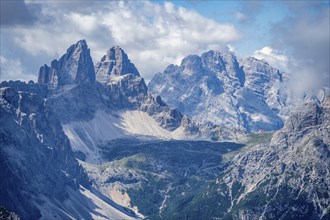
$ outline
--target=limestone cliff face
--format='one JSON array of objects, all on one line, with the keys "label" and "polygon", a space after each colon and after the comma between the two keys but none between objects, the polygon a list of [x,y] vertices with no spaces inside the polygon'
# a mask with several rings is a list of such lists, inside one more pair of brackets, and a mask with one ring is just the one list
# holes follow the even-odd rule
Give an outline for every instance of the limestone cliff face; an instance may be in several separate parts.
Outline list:
[{"label": "limestone cliff face", "polygon": [[[40,207],[48,200],[62,202],[68,198],[68,194],[65,189],[70,188],[74,190],[78,189],[80,184],[88,188],[89,184],[87,176],[82,168],[74,158],[68,139],[64,133],[60,122],[53,110],[45,106],[44,99],[37,94],[24,91],[18,91],[12,88],[4,87],[0,89],[0,163],[2,171],[0,173],[0,203],[10,210],[16,212],[23,219],[37,219],[41,217]],[[57,215],[55,210],[53,215]]]},{"label": "limestone cliff face", "polygon": [[215,218],[250,219],[329,219],[330,215],[329,209],[330,203],[330,114],[330,99],[329,95],[318,103],[313,101],[306,101],[304,105],[294,111],[289,118],[283,128],[274,134],[269,144],[256,145],[248,151],[238,154],[224,173],[218,177],[215,183],[211,184],[203,194],[196,198],[200,205],[193,205],[185,211],[190,212],[201,209],[202,204],[208,204],[207,201],[218,201],[217,205],[203,207],[203,211],[199,212],[198,217],[209,216]]},{"label": "limestone cliff face", "polygon": [[272,67],[266,62],[252,58],[240,59],[234,55],[211,50],[202,54],[201,56],[193,55],[189,55],[183,59],[180,66],[174,65],[170,65],[161,73],[156,74],[148,85],[150,92],[156,95],[160,95],[165,102],[177,108],[184,114],[186,114],[199,124],[211,127],[215,125],[219,126],[221,130],[238,130],[244,131],[273,130],[277,130],[281,128],[285,119],[285,110],[287,103],[285,94],[282,94],[282,87],[286,83],[286,79],[280,71]]},{"label": "limestone cliff face", "polygon": [[95,66],[97,81],[104,85],[104,90],[108,97],[110,105],[115,109],[131,109],[144,111],[154,118],[165,129],[172,131],[181,126],[181,122],[183,115],[176,109],[169,106],[162,101],[160,97],[153,96],[149,94],[148,89],[143,78],[140,75],[133,63],[129,59],[127,54],[120,47],[116,46],[109,49],[99,62]]},{"label": "limestone cliff face", "polygon": [[47,87],[48,91],[43,94],[47,97],[46,101],[46,105],[53,109],[59,116],[62,123],[66,123],[78,120],[91,120],[97,110],[113,111],[122,110],[140,110],[146,112],[151,116],[155,118],[160,125],[165,128],[172,131],[181,126],[182,115],[178,110],[164,104],[160,105],[149,93],[144,80],[140,75],[134,64],[129,60],[128,56],[123,49],[117,46],[111,47],[102,58],[95,66],[95,70],[86,41],[82,40],[68,48],[67,53],[62,56],[59,60],[54,60],[49,68],[46,64],[40,68],[38,80],[39,84]]},{"label": "limestone cliff face", "polygon": [[[135,203],[149,218],[183,219],[329,219],[330,195],[330,99],[327,90],[322,91],[317,97],[312,94],[306,98],[304,105],[292,112],[282,129],[274,133],[262,133],[272,140],[258,141],[266,136],[255,135],[258,144],[244,144],[197,141],[201,138],[211,138],[215,141],[224,137],[239,136],[241,131],[253,131],[259,128],[269,130],[282,128],[287,101],[281,92],[281,86],[285,79],[284,75],[264,62],[251,58],[239,60],[233,55],[210,51],[200,56],[187,56],[180,66],[170,65],[162,74],[158,74],[149,86],[154,91],[158,91],[164,98],[149,92],[144,80],[121,47],[111,47],[96,66],[96,75],[86,42],[82,40],[70,47],[65,55],[40,69],[39,83],[9,82],[0,82],[0,204],[24,219],[69,219],[97,219],[107,217],[111,219],[135,219],[139,217],[128,209]],[[113,192],[121,198],[125,197],[124,209],[110,200]],[[181,113],[180,109],[192,116],[194,120]],[[177,109],[165,104],[171,102]],[[89,172],[89,178],[80,164]],[[96,189],[104,190],[101,195]],[[196,126],[195,120],[201,123]]]},{"label": "limestone cliff face", "polygon": [[113,47],[112,46],[95,66],[96,76],[98,81],[102,83],[108,83],[110,78],[110,76],[117,76],[121,75],[130,74],[137,76],[141,76],[140,75],[138,71],[134,65],[128,58],[127,54],[120,47],[116,46]]},{"label": "limestone cliff face", "polygon": [[55,60],[51,62],[51,66],[49,68],[46,64],[40,68],[38,78],[38,82],[40,83],[49,85],[52,88],[69,84],[76,84],[89,82],[91,83],[95,83],[95,72],[92,59],[90,55],[90,51],[85,40],[80,40],[75,44],[69,47],[66,53],[59,60]]}]

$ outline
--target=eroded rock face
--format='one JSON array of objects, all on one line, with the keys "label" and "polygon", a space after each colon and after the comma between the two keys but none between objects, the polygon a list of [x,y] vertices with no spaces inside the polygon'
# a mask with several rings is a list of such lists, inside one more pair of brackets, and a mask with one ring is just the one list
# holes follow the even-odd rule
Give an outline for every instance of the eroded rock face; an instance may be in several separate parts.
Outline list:
[{"label": "eroded rock face", "polygon": [[[153,100],[148,93],[148,89],[143,79],[134,65],[128,58],[127,54],[120,47],[116,46],[109,49],[95,67],[97,76],[97,80],[100,84],[95,84],[95,73],[89,50],[86,41],[82,40],[77,43],[68,49],[66,54],[61,57],[59,61],[55,60],[51,63],[51,67],[45,66],[41,67],[39,74],[38,83],[41,85],[47,85],[51,91],[46,101],[46,105],[53,109],[60,117],[62,123],[66,123],[77,120],[89,120],[93,118],[95,113],[98,109],[109,110],[121,110],[126,109],[146,111],[150,116],[155,117],[162,127],[173,130],[179,127],[182,116],[176,109],[171,108],[164,104],[159,106],[159,103],[150,101]],[[157,111],[151,109],[157,108]]]},{"label": "eroded rock face", "polygon": [[110,79],[110,76],[119,76],[127,74],[131,74],[136,76],[140,76],[139,72],[138,71],[134,65],[128,58],[127,54],[120,47],[116,46],[110,48],[97,64],[95,66],[96,76],[98,81],[102,83],[108,83]]},{"label": "eroded rock face", "polygon": [[182,115],[178,110],[167,105],[158,97],[154,97],[149,94],[148,89],[143,78],[140,75],[138,71],[128,58],[127,54],[120,47],[116,46],[109,49],[100,61],[95,66],[97,77],[97,81],[104,85],[104,91],[109,98],[109,102],[112,108],[119,110],[122,109],[131,109],[144,111],[154,118],[164,128],[172,131],[181,126]]},{"label": "eroded rock face", "polygon": [[117,108],[138,108],[143,100],[147,97],[148,93],[147,87],[144,81],[144,79],[139,76],[131,74],[127,74],[119,76],[112,76],[109,80],[108,84],[106,86],[113,104]]},{"label": "eroded rock face", "polygon": [[38,83],[40,83],[45,84],[50,86],[48,87],[54,87],[55,89],[58,85],[58,76],[57,69],[56,60],[53,60],[56,62],[52,62],[51,67],[47,66],[46,64],[40,68],[38,76]]},{"label": "eroded rock face", "polygon": [[85,40],[80,40],[75,44],[69,47],[66,53],[59,60],[55,60],[51,62],[51,66],[49,68],[46,64],[40,68],[38,78],[38,83],[45,84],[49,85],[50,88],[54,88],[65,85],[72,84],[87,83],[85,82],[95,83],[95,72],[92,59],[90,55],[90,51]]},{"label": "eroded rock face", "polygon": [[172,131],[176,129],[182,125],[186,128],[187,128],[191,125],[189,123],[183,124],[181,122],[183,118],[183,116],[178,110],[171,107],[167,105],[163,102],[159,96],[155,97],[151,96],[148,96],[144,101],[140,107],[141,110],[146,112],[150,115],[154,117],[156,120],[162,127]]},{"label": "eroded rock face", "polygon": [[51,67],[45,66],[41,67],[39,74],[38,83],[39,87],[44,86],[49,90],[43,93],[42,97],[46,98],[45,105],[54,110],[59,116],[62,123],[67,123],[78,120],[91,120],[97,110],[113,111],[114,110],[139,110],[147,112],[150,116],[154,117],[161,126],[166,129],[173,130],[181,126],[182,115],[178,110],[170,107],[163,103],[158,102],[148,93],[148,89],[143,79],[134,65],[129,59],[124,50],[117,46],[110,48],[95,67],[97,78],[95,83],[95,74],[86,41],[82,40],[77,43],[68,49],[66,54],[61,57],[59,61],[55,60],[51,63]]},{"label": "eroded rock face", "polygon": [[[234,153],[244,146],[225,146],[239,144],[208,142],[164,141],[154,140],[148,143],[138,139],[116,139],[99,147],[94,144],[90,135],[108,114],[124,111],[142,111],[153,117],[161,127],[171,131],[181,128],[177,131],[198,134],[201,128],[208,132],[213,132],[214,140],[219,140],[219,135],[224,136],[236,135],[238,129],[252,130],[259,128],[269,130],[281,127],[280,113],[287,100],[281,96],[280,86],[284,76],[264,62],[253,59],[238,61],[235,56],[211,51],[200,56],[189,56],[183,60],[181,66],[170,65],[164,72],[154,79],[155,89],[171,95],[171,101],[179,100],[179,108],[195,114],[195,119],[206,120],[204,125],[198,126],[178,110],[167,105],[160,96],[150,95],[143,79],[122,49],[115,47],[111,48],[99,63],[99,82],[90,70],[89,52],[83,40],[68,49],[67,53],[60,60],[42,68],[39,75],[39,83],[5,82],[0,84],[0,203],[10,210],[20,214],[23,219],[39,219],[43,213],[50,213],[47,219],[55,218],[66,219],[65,212],[77,219],[93,219],[91,215],[99,204],[91,203],[92,199],[84,197],[78,190],[79,186],[91,187],[87,175],[74,157],[87,158],[82,151],[72,152],[69,140],[77,141],[79,146],[87,147],[91,154],[102,152],[110,160],[103,166],[84,164],[96,186],[107,196],[119,196],[125,206],[130,207],[127,198],[142,206],[146,213],[165,218],[218,219],[295,219],[329,219],[330,157],[330,108],[329,95],[324,92],[320,94],[321,99],[311,96],[304,105],[291,115],[283,129],[275,133],[270,143],[257,145],[248,150],[244,149],[241,153],[228,163],[222,164],[222,155]],[[85,133],[74,127],[65,135],[62,124],[74,122],[80,127],[95,118],[96,111],[105,111],[96,123],[91,123]],[[213,124],[214,117],[222,120],[218,124],[230,126],[227,130]],[[135,190],[125,192],[123,187],[112,189],[118,184],[128,185]],[[151,199],[144,204],[146,189]],[[156,204],[152,197],[160,194]],[[97,199],[104,200],[104,195],[98,194]],[[128,216],[114,218],[123,220]],[[113,124],[119,120],[105,122]],[[117,212],[127,210],[120,207]],[[192,175],[189,182],[186,175]],[[230,129],[233,124],[237,130]],[[149,203],[154,209],[148,209]],[[78,138],[85,135],[85,139]]]},{"label": "eroded rock face", "polygon": [[[248,219],[328,219],[330,215],[329,209],[330,201],[330,121],[330,99],[329,94],[322,102],[306,101],[303,106],[293,112],[282,129],[274,134],[269,144],[257,145],[245,153],[241,153],[235,157],[226,171],[198,198],[200,204],[207,204],[206,201],[218,201],[217,205],[206,207],[196,216],[207,216],[215,218]],[[193,205],[185,211],[190,213],[194,210],[198,210],[202,205]],[[196,203],[192,200],[191,204]]]},{"label": "eroded rock face", "polygon": [[1,206],[0,207],[0,219],[16,220],[20,220],[19,216],[13,212],[8,211],[8,210]]},{"label": "eroded rock face", "polygon": [[18,92],[14,89],[10,87],[5,87],[0,90],[1,92],[1,97],[4,99],[10,104],[17,108],[18,106],[19,96]]},{"label": "eroded rock face", "polygon": [[240,60],[231,54],[226,54],[211,50],[199,56],[195,55],[190,55],[184,58],[180,66],[171,65],[166,68],[163,73],[156,74],[149,84],[148,87],[151,93],[161,96],[165,102],[179,109],[183,114],[187,114],[195,121],[203,126],[210,126],[217,125],[223,130],[233,129],[239,131],[277,130],[283,126],[283,122],[286,114],[283,110],[286,105],[286,96],[280,91],[285,80],[281,73],[276,69],[270,66],[266,62],[250,58]]},{"label": "eroded rock face", "polygon": [[[51,67],[45,66],[40,69],[38,83],[10,82],[1,82],[0,88],[0,163],[2,171],[0,175],[0,189],[7,189],[0,191],[0,201],[5,207],[18,213],[23,219],[37,219],[45,214],[65,219],[67,213],[78,218],[92,219],[93,204],[89,208],[90,202],[80,190],[82,186],[88,189],[90,187],[88,178],[84,171],[75,158],[68,137],[75,134],[65,134],[62,125],[73,122],[84,122],[94,119],[96,111],[103,111],[110,114],[122,111],[144,111],[154,118],[164,128],[171,131],[181,126],[182,115],[178,110],[168,106],[159,98],[154,98],[148,94],[147,86],[125,53],[119,48],[114,48],[113,53],[108,50],[107,58],[116,60],[114,68],[108,82],[104,84],[95,81],[95,75],[86,42],[80,41],[68,49],[66,54],[59,59],[52,62]],[[84,201],[76,202],[76,195]],[[185,120],[184,125],[190,125],[189,120]],[[105,202],[104,197],[100,196],[99,198]],[[52,208],[52,212],[46,210]]]},{"label": "eroded rock face", "polygon": [[[0,163],[2,171],[0,173],[0,203],[9,209],[19,214],[22,219],[37,219],[41,217],[40,207],[44,205],[46,201],[63,202],[68,199],[68,195],[65,189],[69,188],[77,190],[80,184],[89,187],[88,179],[85,173],[73,156],[69,141],[63,131],[60,121],[55,113],[45,105],[44,99],[37,94],[24,91],[18,91],[12,88],[1,88],[0,103]],[[54,210],[54,215],[59,214]]]}]

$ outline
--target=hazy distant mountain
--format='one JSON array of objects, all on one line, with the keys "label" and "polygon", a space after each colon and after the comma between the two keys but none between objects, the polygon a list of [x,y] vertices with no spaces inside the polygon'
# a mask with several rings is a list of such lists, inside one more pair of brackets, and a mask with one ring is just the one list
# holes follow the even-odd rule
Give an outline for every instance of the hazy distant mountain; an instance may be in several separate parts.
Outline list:
[{"label": "hazy distant mountain", "polygon": [[[24,219],[194,219],[273,219],[329,219],[330,106],[328,89],[323,90],[317,95],[311,94],[305,97],[305,106],[290,112],[291,108],[285,92],[286,76],[264,62],[251,58],[239,61],[235,56],[211,51],[200,56],[187,56],[180,66],[171,65],[161,74],[157,74],[147,87],[138,70],[119,46],[111,47],[94,67],[86,41],[82,40],[71,46],[61,58],[41,67],[39,72],[38,83],[13,81],[0,83],[0,208],[0,214],[18,216]],[[285,126],[275,133],[242,133],[243,131],[276,130],[281,128],[286,118]],[[240,143],[216,141],[224,139],[239,139]],[[162,100],[161,96],[167,101],[180,109],[172,108]],[[150,95],[149,89],[161,95]],[[183,115],[180,110],[189,115]]]},{"label": "hazy distant mountain", "polygon": [[233,129],[245,131],[272,130],[277,130],[283,126],[283,122],[287,115],[287,98],[282,88],[285,84],[287,80],[285,74],[274,68],[264,61],[258,60],[250,57],[242,60],[231,54],[226,54],[211,50],[199,56],[195,55],[189,55],[183,59],[180,66],[174,65],[170,65],[161,73],[156,74],[147,87],[154,94],[160,95],[166,103],[178,108],[181,112],[189,116],[198,123],[202,125],[219,125],[221,129]]}]

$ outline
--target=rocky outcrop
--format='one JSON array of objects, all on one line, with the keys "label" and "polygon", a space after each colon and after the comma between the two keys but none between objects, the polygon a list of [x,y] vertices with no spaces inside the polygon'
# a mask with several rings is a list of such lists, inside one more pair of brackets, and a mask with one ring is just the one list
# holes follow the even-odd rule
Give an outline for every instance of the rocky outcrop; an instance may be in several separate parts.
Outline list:
[{"label": "rocky outcrop", "polygon": [[148,94],[148,90],[143,78],[140,75],[138,71],[128,58],[128,57],[124,50],[117,46],[110,48],[102,58],[95,66],[96,73],[97,77],[97,81],[104,85],[106,89],[112,105],[115,108],[119,109],[126,108],[130,108],[137,109]]},{"label": "rocky outcrop", "polygon": [[44,98],[46,98],[49,94],[49,90],[47,85],[33,82],[34,81],[29,81],[28,83],[20,81],[4,81],[0,83],[0,88],[9,88],[12,90],[21,91],[31,93],[35,93]]},{"label": "rocky outcrop", "polygon": [[286,112],[282,114],[282,110],[286,105],[286,97],[281,92],[282,85],[285,81],[281,73],[276,69],[270,66],[266,62],[250,58],[241,61],[231,54],[225,54],[212,50],[199,56],[195,55],[190,55],[184,58],[180,66],[171,65],[166,68],[163,73],[156,74],[149,84],[148,87],[151,93],[161,96],[165,102],[177,108],[184,114],[189,116],[200,125],[206,127],[218,126],[222,130],[249,131],[268,130],[277,130],[283,126],[283,122]]},{"label": "rocky outcrop", "polygon": [[[208,189],[195,199],[200,205],[193,205],[181,213],[196,213],[196,218],[200,217],[240,219],[330,219],[330,192],[330,101],[329,95],[320,103],[308,101],[291,115],[283,129],[274,134],[269,144],[257,145],[247,152],[241,153],[235,157],[226,171],[218,177],[215,183],[210,185]],[[200,209],[203,204],[210,204],[210,201],[218,201],[211,206],[203,206],[203,210]],[[193,199],[192,204],[196,204]]]},{"label": "rocky outcrop", "polygon": [[65,85],[70,84],[76,84],[89,82],[90,83],[95,83],[95,72],[92,59],[90,55],[90,51],[85,40],[80,40],[75,44],[69,47],[66,53],[58,60],[52,60],[50,68],[46,65],[42,66],[39,71],[38,79],[38,83],[47,84],[50,88],[54,88]]},{"label": "rocky outcrop", "polygon": [[96,74],[96,83],[94,83],[94,72],[90,70],[93,66],[89,54],[89,50],[85,41],[81,40],[76,44],[71,46],[59,61],[53,61],[51,67],[45,66],[40,69],[38,85],[48,87],[48,92],[42,97],[46,98],[45,105],[54,110],[58,115],[62,123],[69,123],[73,121],[87,121],[93,119],[96,111],[99,110],[110,112],[124,110],[140,110],[146,112],[155,119],[165,129],[172,131],[181,126],[182,114],[176,109],[169,107],[164,102],[159,102],[149,94],[148,89],[143,79],[134,65],[129,59],[124,50],[117,46],[110,48],[102,58],[95,66]]},{"label": "rocky outcrop", "polygon": [[95,66],[96,76],[98,81],[105,84],[109,82],[110,78],[110,76],[119,76],[123,75],[130,74],[137,76],[141,76],[140,75],[134,64],[130,62],[126,53],[120,47],[116,46],[115,46],[111,48],[110,48],[97,64]]},{"label": "rocky outcrop", "polygon": [[98,82],[105,86],[104,93],[108,98],[111,108],[118,110],[123,109],[140,110],[146,112],[155,119],[165,129],[172,131],[181,126],[181,121],[183,116],[177,109],[170,107],[163,102],[160,97],[153,97],[148,93],[148,89],[143,78],[140,75],[138,71],[128,58],[127,54],[120,47],[116,46],[109,49],[106,54],[95,66]]},{"label": "rocky outcrop", "polygon": [[62,123],[66,123],[78,120],[82,120],[84,121],[92,119],[94,117],[94,113],[99,109],[109,109],[110,107],[107,99],[103,99],[102,94],[103,89],[99,90],[94,84],[87,83],[82,84],[64,86],[60,88],[52,95],[45,100],[45,105],[52,109],[58,116]]},{"label": "rocky outcrop", "polygon": [[89,187],[89,181],[84,171],[75,159],[68,140],[64,133],[60,122],[55,113],[45,105],[44,99],[37,94],[21,91],[17,91],[11,88],[1,88],[0,94],[0,163],[2,171],[0,173],[0,203],[9,209],[17,213],[22,219],[37,219],[41,217],[40,207],[48,200],[62,202],[68,198],[66,187],[77,191],[80,184]]},{"label": "rocky outcrop", "polygon": [[[39,76],[39,83],[7,82],[0,83],[0,204],[19,215],[23,219],[65,219],[69,218],[86,219],[110,218],[115,219],[130,219],[139,217],[131,211],[117,205],[110,200],[111,196],[130,208],[138,205],[139,210],[151,218],[178,219],[329,219],[330,157],[330,107],[329,94],[324,91],[317,96],[309,95],[306,99],[306,104],[295,111],[287,121],[283,129],[275,133],[270,142],[245,147],[241,144],[200,141],[162,141],[149,137],[154,130],[158,130],[157,137],[176,138],[189,133],[191,138],[201,138],[200,133],[208,133],[204,137],[216,141],[224,137],[238,137],[241,130],[253,131],[259,128],[270,130],[281,127],[283,110],[287,102],[280,89],[286,77],[265,62],[250,58],[239,62],[235,56],[212,51],[199,56],[187,56],[180,66],[170,65],[162,74],[158,74],[150,85],[154,90],[163,92],[169,100],[200,122],[199,126],[178,110],[167,105],[160,96],[150,94],[145,83],[122,49],[112,47],[97,65],[98,82],[92,72],[93,67],[85,41],[80,41],[68,49],[67,53],[58,61],[53,61],[50,67],[42,67]],[[146,130],[145,123],[151,124],[147,133],[135,132],[135,128]],[[79,163],[84,165],[92,179],[87,177]],[[75,157],[84,160],[91,157],[94,161],[78,162]],[[90,179],[96,188],[103,190],[101,195],[90,184]]]},{"label": "rocky outcrop", "polygon": [[14,213],[9,211],[3,207],[1,205],[0,207],[0,219],[7,220],[20,220],[19,216],[18,215]]},{"label": "rocky outcrop", "polygon": [[[163,102],[159,96],[155,97],[151,96],[148,96],[144,101],[140,107],[140,110],[146,112],[151,116],[153,116],[156,120],[162,127],[172,131],[178,128],[182,125],[184,127],[188,129],[191,126],[191,122],[187,121],[186,123],[182,123],[183,116],[178,110],[171,107],[167,105]],[[188,131],[190,130],[187,130],[187,133],[192,133]]]},{"label": "rocky outcrop", "polygon": [[109,80],[108,84],[106,86],[107,91],[110,98],[113,106],[120,109],[125,108],[131,108],[136,109],[140,106],[142,101],[148,96],[148,90],[143,78],[139,76],[127,73],[129,74],[118,76],[112,76]]}]

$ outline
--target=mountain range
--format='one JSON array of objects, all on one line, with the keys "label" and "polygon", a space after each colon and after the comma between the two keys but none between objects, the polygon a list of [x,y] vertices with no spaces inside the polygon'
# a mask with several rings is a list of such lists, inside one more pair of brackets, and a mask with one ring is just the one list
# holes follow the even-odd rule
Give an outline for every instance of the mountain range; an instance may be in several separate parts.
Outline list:
[{"label": "mountain range", "polygon": [[264,61],[250,57],[245,59],[238,59],[234,54],[224,54],[218,51],[211,50],[199,56],[195,55],[189,55],[183,59],[180,66],[174,65],[170,65],[161,73],[156,74],[148,86],[150,92],[161,96],[165,102],[179,109],[182,113],[186,114],[199,124],[204,125],[220,125],[221,129],[234,129],[243,131],[254,132],[261,130],[269,131],[281,129],[287,116],[288,102],[286,93],[283,89],[286,85],[288,81],[288,75],[272,67]]},{"label": "mountain range", "polygon": [[[330,112],[329,88],[324,88],[316,95],[309,96],[300,104],[287,94],[289,76],[264,62],[253,58],[241,59],[232,54],[209,51],[200,56],[190,55],[184,58],[180,66],[171,64],[161,73],[156,74],[147,86],[137,69],[123,49],[117,46],[111,47],[95,66],[85,39],[81,40],[68,48],[63,56],[40,68],[37,83],[14,81],[0,83],[0,165],[0,198],[1,214],[13,212],[23,219],[258,219],[329,219]],[[293,108],[294,103],[300,108]]]}]

